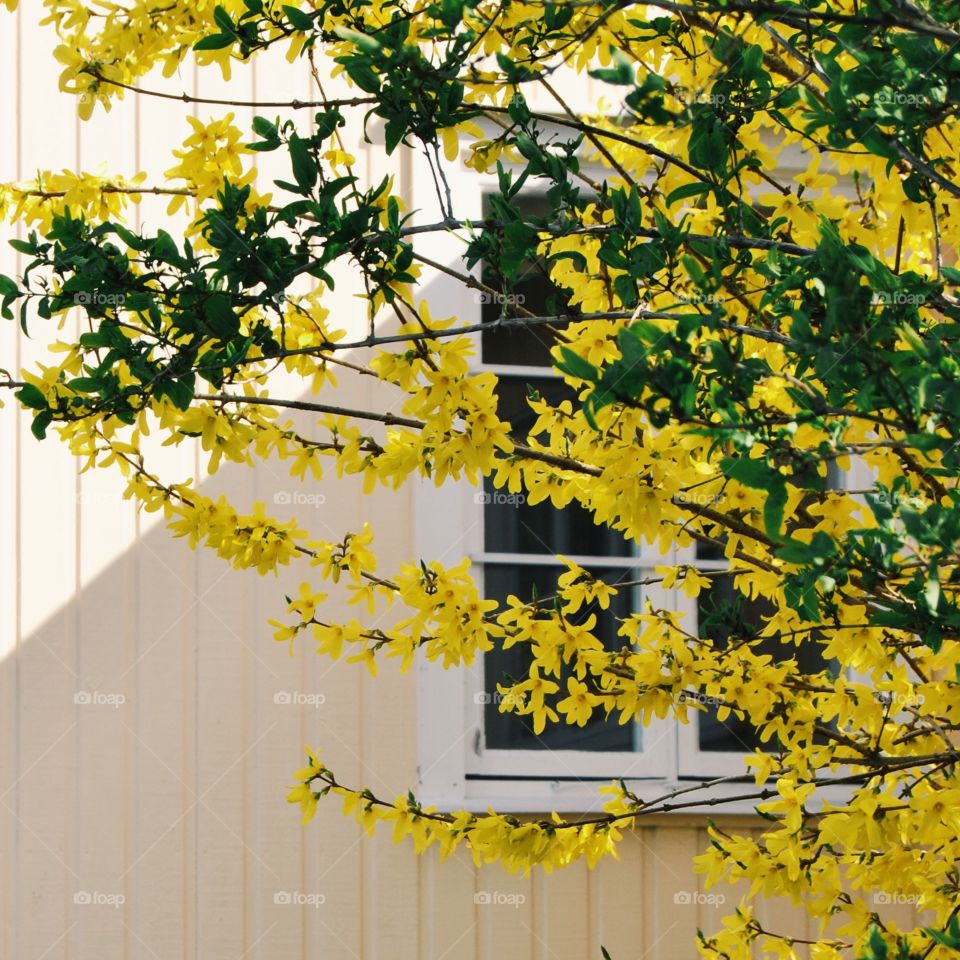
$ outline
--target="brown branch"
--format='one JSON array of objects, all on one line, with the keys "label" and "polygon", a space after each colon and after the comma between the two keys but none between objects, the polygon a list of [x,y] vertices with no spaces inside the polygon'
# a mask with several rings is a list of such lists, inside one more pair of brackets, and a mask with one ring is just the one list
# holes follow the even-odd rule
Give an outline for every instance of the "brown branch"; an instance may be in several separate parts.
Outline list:
[{"label": "brown branch", "polygon": [[359,97],[328,100],[253,101],[218,99],[192,96],[186,93],[174,94],[139,87],[106,77],[91,67],[79,72],[89,74],[99,81],[140,95],[192,104],[198,104],[245,108],[285,108],[296,109],[328,107],[349,107],[374,104],[378,102],[377,97]]}]

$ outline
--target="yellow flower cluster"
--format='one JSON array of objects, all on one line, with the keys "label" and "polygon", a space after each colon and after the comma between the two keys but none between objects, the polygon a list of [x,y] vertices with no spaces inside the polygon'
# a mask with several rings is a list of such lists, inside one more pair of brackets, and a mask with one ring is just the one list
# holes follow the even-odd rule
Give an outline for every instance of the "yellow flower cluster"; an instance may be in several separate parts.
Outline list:
[{"label": "yellow flower cluster", "polygon": [[[186,118],[194,132],[183,141],[183,150],[175,150],[174,155],[179,162],[164,173],[169,181],[183,180],[186,184],[186,191],[173,197],[168,208],[168,213],[173,214],[183,206],[187,198],[193,196],[197,205],[216,196],[221,189],[225,180],[230,180],[236,187],[252,184],[256,177],[255,169],[243,170],[243,157],[252,154],[243,144],[244,135],[233,122],[235,116],[231,113],[219,119],[212,119],[205,123],[192,116]],[[260,197],[251,191],[250,206],[260,206],[269,202],[268,198]]]},{"label": "yellow flower cluster", "polygon": [[[423,808],[412,795],[399,796],[392,802],[382,800],[366,789],[344,787],[308,747],[308,765],[293,775],[297,782],[288,793],[288,802],[300,804],[305,823],[314,817],[319,798],[331,793],[341,798],[344,814],[353,816],[371,837],[380,823],[393,824],[393,841],[398,843],[410,837],[418,854],[436,845],[443,860],[464,845],[477,865],[497,862],[510,871],[528,873],[536,865],[548,872],[584,858],[591,869],[605,856],[616,856],[616,845],[631,820],[620,799],[607,804],[608,810],[616,810],[622,823],[563,821],[556,813],[547,821],[522,821],[514,817],[490,813],[480,816],[464,811],[453,814],[439,814],[433,807]],[[615,786],[609,790],[620,793]]]},{"label": "yellow flower cluster", "polygon": [[128,180],[121,177],[63,171],[59,173],[42,172],[32,181],[0,185],[0,220],[19,221],[45,234],[50,229],[53,219],[69,211],[72,216],[83,215],[91,219],[101,221],[122,216],[129,205],[139,203],[142,197],[139,189],[147,176],[141,172]]}]

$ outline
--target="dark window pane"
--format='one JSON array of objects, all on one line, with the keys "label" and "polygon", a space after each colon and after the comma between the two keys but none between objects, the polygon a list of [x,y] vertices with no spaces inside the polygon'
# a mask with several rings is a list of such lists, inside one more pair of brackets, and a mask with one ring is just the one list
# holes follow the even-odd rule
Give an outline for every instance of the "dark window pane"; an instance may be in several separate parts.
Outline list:
[{"label": "dark window pane", "polygon": [[[507,650],[490,651],[484,655],[485,691],[490,700],[485,707],[485,737],[487,749],[568,750],[599,751],[633,751],[635,724],[619,725],[616,715],[607,720],[601,712],[594,715],[585,727],[560,723],[549,724],[538,737],[533,731],[532,718],[499,712],[496,685],[527,678],[532,660],[529,649],[521,643]],[[485,593],[488,598],[504,601],[510,593],[528,601],[532,596],[547,597],[556,593],[556,579],[566,568],[555,566],[490,564],[485,567]],[[620,649],[625,641],[615,633],[619,626],[615,618],[624,618],[636,609],[636,588],[625,588],[612,600],[608,610],[602,611],[594,605],[582,609],[570,620],[580,624],[592,612],[599,618],[593,631],[608,649]],[[639,579],[635,568],[617,568],[603,571],[590,571],[612,584]],[[566,695],[566,668],[560,681],[561,697]]]},{"label": "dark window pane", "polygon": [[[554,316],[563,313],[567,306],[565,296],[550,281],[545,266],[537,261],[524,264],[515,282],[505,289],[503,280],[486,265],[482,272],[482,282],[503,294],[503,300],[497,303],[489,295],[482,302],[481,321],[489,324],[502,316],[517,316],[511,304],[522,305],[525,310],[537,316]],[[483,362],[491,364],[549,366],[553,363],[549,352],[556,339],[545,325],[526,327],[515,327],[483,332],[481,345]],[[552,209],[544,197],[534,194],[514,199],[514,206],[524,218],[548,216]],[[484,216],[490,216],[489,205],[484,201]]]},{"label": "dark window pane", "polygon": [[[489,364],[543,366],[551,366],[554,362],[549,350],[557,341],[548,325],[540,325],[505,327],[497,330],[483,330],[481,344],[483,361]],[[547,278],[536,268],[532,267],[519,277],[504,294],[507,299],[506,303],[491,302],[493,298],[488,296],[481,306],[481,321],[490,324],[501,316],[517,316],[507,305],[514,301],[536,316],[557,316],[565,310],[565,302]],[[495,289],[500,289],[499,281],[485,276],[484,282]]]},{"label": "dark window pane", "polygon": [[715,542],[707,543],[699,541],[696,542],[696,556],[698,560],[715,561],[722,561],[726,560],[724,551],[725,547],[724,539],[716,539]]},{"label": "dark window pane", "polygon": [[[748,599],[734,589],[731,576],[712,577],[712,585],[701,592],[698,601],[699,636],[711,638],[719,649],[755,634],[775,609],[766,598]],[[718,719],[716,707],[710,706],[698,716],[698,737],[700,750],[743,753],[751,752],[761,746],[770,749],[771,743],[761,744],[756,730],[747,718],[740,720],[731,714],[723,723]],[[819,644],[813,641],[801,644],[785,643],[775,636],[766,638],[752,648],[759,654],[771,656],[775,661],[796,658],[801,671],[815,673],[824,669],[826,664]]]},{"label": "dark window pane", "polygon": [[[633,552],[631,543],[615,530],[595,524],[592,513],[573,502],[560,511],[548,503],[529,505],[508,495],[506,490],[495,490],[489,479],[485,481],[486,505],[484,509],[484,545],[487,552],[533,553],[553,555],[557,553],[585,556],[630,556]],[[554,406],[566,398],[576,402],[574,393],[557,378],[527,378],[510,376],[500,378],[498,389],[498,415],[512,424],[514,435],[524,439],[537,418],[527,401],[529,387]]]}]

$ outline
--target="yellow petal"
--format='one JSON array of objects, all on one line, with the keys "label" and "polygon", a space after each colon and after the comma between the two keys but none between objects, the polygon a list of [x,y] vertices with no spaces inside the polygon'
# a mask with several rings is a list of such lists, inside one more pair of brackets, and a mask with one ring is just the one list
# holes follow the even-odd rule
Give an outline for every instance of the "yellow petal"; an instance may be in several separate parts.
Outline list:
[{"label": "yellow petal", "polygon": [[451,162],[455,161],[459,154],[459,138],[455,128],[449,127],[441,131],[444,153],[446,159]]}]

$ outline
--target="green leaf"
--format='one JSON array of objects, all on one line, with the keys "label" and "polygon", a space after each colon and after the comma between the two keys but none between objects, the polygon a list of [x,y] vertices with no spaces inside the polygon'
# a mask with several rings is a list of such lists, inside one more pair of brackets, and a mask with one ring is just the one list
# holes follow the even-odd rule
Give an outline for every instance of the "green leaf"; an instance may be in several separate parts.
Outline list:
[{"label": "green leaf", "polygon": [[929,927],[924,930],[934,941],[948,948],[955,949],[957,945],[952,937],[941,931]]},{"label": "green leaf", "polygon": [[107,328],[102,327],[99,330],[82,333],[79,338],[79,344],[84,347],[91,348],[97,348],[110,346],[112,339]]},{"label": "green leaf", "polygon": [[788,538],[776,549],[776,556],[791,564],[804,564],[810,561],[814,554],[811,545],[792,538]]},{"label": "green leaf", "polygon": [[631,60],[618,48],[611,48],[612,59],[614,66],[610,68],[603,68],[589,71],[589,75],[604,82],[616,85],[629,85],[634,83],[634,68]]},{"label": "green leaf", "polygon": [[226,10],[219,5],[214,8],[214,20],[221,32],[228,33],[235,33],[235,25],[232,19]]},{"label": "green leaf", "polygon": [[871,927],[868,939],[868,945],[872,953],[875,960],[885,960],[888,952],[887,944],[883,938],[877,926],[875,925]]},{"label": "green leaf", "polygon": [[252,129],[261,137],[265,139],[272,140],[279,138],[276,122],[261,116],[255,116],[252,122]]},{"label": "green leaf", "polygon": [[599,430],[598,424],[595,418],[595,412],[603,403],[598,404],[596,391],[589,396],[584,404],[582,409],[585,418],[589,426],[594,430]]},{"label": "green leaf", "polygon": [[384,127],[385,147],[387,154],[391,155],[399,144],[401,143],[407,131],[406,125],[396,118],[392,118],[386,122]]},{"label": "green leaf", "polygon": [[315,114],[315,138],[319,140],[324,140],[331,136],[337,128],[344,125],[345,121],[343,116],[338,109],[334,108],[326,111],[322,111]]},{"label": "green leaf", "polygon": [[197,51],[222,49],[231,45],[235,42],[235,37],[227,34],[215,34],[202,37],[192,48]]},{"label": "green leaf", "polygon": [[768,491],[763,510],[764,524],[767,535],[774,539],[779,538],[783,520],[784,511],[788,495],[787,487],[784,480],[779,483],[775,483]]},{"label": "green leaf", "polygon": [[688,146],[688,154],[691,165],[717,173],[724,168],[727,155],[727,149],[724,124],[709,108],[701,107],[694,120]]},{"label": "green leaf", "polygon": [[721,463],[721,469],[725,476],[735,480],[750,488],[764,490],[769,489],[779,475],[769,467],[764,460],[752,459],[747,456],[724,459]]},{"label": "green leaf", "polygon": [[113,231],[132,249],[136,251],[141,251],[145,249],[147,245],[145,241],[134,232],[119,224],[115,223],[110,225]]},{"label": "green leaf", "polygon": [[677,201],[709,192],[713,189],[712,184],[698,181],[680,187],[670,193],[666,200],[666,206],[670,207]]},{"label": "green leaf", "polygon": [[186,410],[190,405],[194,396],[193,377],[192,376],[179,380],[168,380],[159,385],[157,391],[158,395],[166,395],[179,410]]},{"label": "green leaf", "polygon": [[151,250],[154,257],[167,262],[182,269],[188,268],[188,263],[179,253],[176,242],[170,234],[163,230],[159,229]]},{"label": "green leaf", "polygon": [[17,282],[13,279],[4,275],[0,274],[0,297],[2,297],[2,305],[0,305],[0,314],[6,319],[13,319],[13,314],[9,307],[19,296],[19,288]]},{"label": "green leaf", "polygon": [[296,7],[285,4],[282,8],[288,20],[295,29],[301,31],[309,31],[313,29],[314,23],[313,19],[310,15]]},{"label": "green leaf", "polygon": [[239,329],[239,321],[235,313],[229,297],[221,293],[216,293],[203,302],[203,314],[213,332],[220,338],[224,340],[230,339],[236,335]]},{"label": "green leaf", "polygon": [[293,173],[300,190],[305,194],[309,194],[317,182],[318,176],[317,165],[307,143],[294,133],[290,137],[288,144],[292,163]]},{"label": "green leaf", "polygon": [[102,389],[104,385],[104,381],[98,377],[77,377],[69,381],[68,385],[72,390],[82,393],[95,393]]},{"label": "green leaf", "polygon": [[333,30],[337,36],[352,43],[359,49],[367,53],[374,53],[382,49],[381,43],[375,38],[368,35],[345,26],[338,26]]},{"label": "green leaf", "polygon": [[39,440],[43,440],[46,436],[46,430],[52,421],[53,415],[50,410],[44,410],[36,415],[31,425],[31,433]]},{"label": "green leaf", "polygon": [[798,578],[789,578],[785,584],[784,591],[788,606],[809,622],[815,620],[819,617],[819,605],[814,583],[810,580]]},{"label": "green leaf", "polygon": [[34,384],[26,384],[15,393],[15,395],[22,405],[31,409],[44,410],[48,407],[47,401],[43,393]]},{"label": "green leaf", "polygon": [[381,88],[380,80],[369,64],[356,58],[345,58],[343,62],[349,76],[353,82],[365,92],[373,94],[379,93]]},{"label": "green leaf", "polygon": [[568,374],[594,383],[599,379],[598,370],[593,365],[566,346],[561,346],[560,351],[564,360],[556,364],[557,369]]}]

